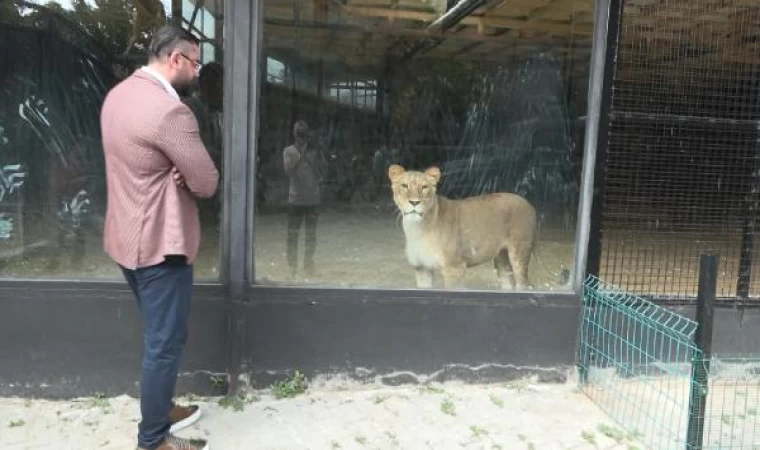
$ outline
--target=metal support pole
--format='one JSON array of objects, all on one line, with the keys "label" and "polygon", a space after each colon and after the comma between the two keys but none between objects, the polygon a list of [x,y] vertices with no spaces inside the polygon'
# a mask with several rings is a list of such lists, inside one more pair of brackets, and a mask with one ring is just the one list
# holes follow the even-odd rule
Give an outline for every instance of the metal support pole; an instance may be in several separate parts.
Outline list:
[{"label": "metal support pole", "polygon": [[760,150],[760,123],[755,127],[755,152],[753,160],[751,177],[752,181],[751,189],[745,195],[742,211],[743,233],[740,253],[739,272],[737,281],[736,294],[738,298],[746,300],[749,296],[753,256],[754,250],[754,234],[756,227],[758,209],[760,201],[760,156],[758,153]]},{"label": "metal support pole", "polygon": [[[578,228],[576,238],[576,256],[573,286],[577,292],[584,296],[583,283],[589,261],[595,268],[593,274],[598,274],[598,253],[592,253],[600,238],[598,228],[593,219],[593,206],[597,206],[598,199],[596,193],[595,185],[604,179],[600,176],[600,168],[604,163],[600,158],[606,151],[607,129],[606,125],[612,91],[612,85],[614,70],[614,57],[617,47],[620,24],[621,0],[597,0],[595,4],[595,23],[588,100],[588,111],[584,143],[583,172],[581,183],[581,194],[578,216]],[[581,349],[578,359],[578,368],[581,385],[587,382],[588,370],[593,358],[589,349]],[[584,320],[586,316],[599,314],[595,303],[584,305],[584,314],[581,318],[581,327],[582,333],[591,333],[585,326]],[[594,337],[581,333],[580,339],[589,343]]]},{"label": "metal support pole", "polygon": [[612,88],[615,70],[615,57],[617,50],[622,10],[622,0],[597,0],[595,4],[595,25],[588,98],[588,110],[584,143],[583,171],[581,183],[576,242],[576,255],[573,282],[574,288],[578,293],[587,274],[598,275],[601,255],[601,208],[604,171],[608,142],[608,119],[612,96]]},{"label": "metal support pole", "polygon": [[708,384],[709,368],[712,345],[715,300],[716,296],[718,268],[718,256],[707,253],[700,256],[700,264],[697,311],[696,318],[698,323],[695,339],[695,343],[698,350],[692,359],[692,378],[687,435],[687,450],[702,450],[705,414],[708,391]]},{"label": "metal support pole", "polygon": [[583,296],[583,304],[582,313],[580,316],[580,341],[581,345],[578,346],[579,351],[577,368],[579,377],[579,382],[581,386],[587,385],[588,381],[589,368],[593,358],[590,347],[590,333],[589,324],[592,323],[591,317],[598,315],[598,309],[596,304],[590,304],[594,300],[587,299],[584,291]]}]

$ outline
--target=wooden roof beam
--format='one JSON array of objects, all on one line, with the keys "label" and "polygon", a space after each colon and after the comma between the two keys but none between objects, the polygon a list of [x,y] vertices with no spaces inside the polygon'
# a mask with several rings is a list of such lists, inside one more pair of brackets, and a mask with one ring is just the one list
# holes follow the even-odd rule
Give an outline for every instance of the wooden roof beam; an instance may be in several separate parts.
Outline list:
[{"label": "wooden roof beam", "polygon": [[[404,28],[396,26],[377,26],[371,27],[347,24],[330,24],[314,22],[308,22],[302,21],[297,23],[291,20],[287,20],[267,18],[264,23],[266,27],[274,27],[292,30],[297,28],[310,29],[325,30],[325,32],[350,32],[358,34],[369,32],[382,35],[404,37],[402,36],[421,38],[434,37],[435,34],[423,29],[416,29]],[[503,42],[508,36],[496,36],[482,35],[472,31],[465,31],[447,35],[447,39],[463,41],[498,42]]]},{"label": "wooden roof beam", "polygon": [[326,22],[328,17],[329,11],[329,4],[328,0],[315,0],[314,3],[315,10],[314,13],[314,17],[315,21],[322,22]]}]

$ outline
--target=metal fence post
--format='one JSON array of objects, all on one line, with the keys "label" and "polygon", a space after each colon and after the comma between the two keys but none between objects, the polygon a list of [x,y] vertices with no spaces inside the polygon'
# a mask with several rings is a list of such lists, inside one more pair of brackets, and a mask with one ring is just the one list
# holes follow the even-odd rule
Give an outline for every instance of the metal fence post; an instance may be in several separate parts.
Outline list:
[{"label": "metal fence post", "polygon": [[741,299],[745,300],[749,297],[751,280],[752,263],[754,248],[753,239],[757,221],[758,204],[760,200],[760,161],[757,154],[760,150],[760,122],[755,126],[756,142],[754,149],[755,152],[751,166],[752,171],[751,175],[752,183],[752,188],[746,193],[743,200],[742,215],[742,240],[739,265],[739,273],[737,281],[736,296]]},{"label": "metal fence post", "polygon": [[583,180],[581,188],[582,202],[579,209],[579,232],[588,227],[587,234],[583,235],[577,247],[583,249],[579,255],[580,260],[576,264],[577,279],[575,284],[579,286],[586,275],[600,276],[601,269],[603,230],[602,226],[604,193],[606,183],[605,179],[609,141],[609,114],[612,109],[613,86],[616,68],[616,58],[621,30],[623,6],[623,0],[595,1],[597,12],[597,21],[606,20],[606,27],[600,26],[595,30],[594,43],[595,51],[592,61],[592,75],[594,84],[589,89],[589,112],[586,127],[583,175]]},{"label": "metal fence post", "polygon": [[588,303],[591,303],[587,296],[588,294],[586,286],[581,286],[581,297],[582,311],[580,315],[579,331],[579,341],[577,359],[577,366],[579,378],[579,382],[581,386],[585,386],[588,382],[588,374],[591,361],[589,345],[589,327],[588,329],[589,320],[588,316],[590,315],[593,307]]},{"label": "metal fence post", "polygon": [[702,449],[706,404],[708,392],[708,380],[712,341],[718,269],[718,256],[708,253],[700,255],[700,264],[696,319],[698,323],[695,338],[697,350],[692,360],[692,371],[687,438],[687,450],[693,450]]}]

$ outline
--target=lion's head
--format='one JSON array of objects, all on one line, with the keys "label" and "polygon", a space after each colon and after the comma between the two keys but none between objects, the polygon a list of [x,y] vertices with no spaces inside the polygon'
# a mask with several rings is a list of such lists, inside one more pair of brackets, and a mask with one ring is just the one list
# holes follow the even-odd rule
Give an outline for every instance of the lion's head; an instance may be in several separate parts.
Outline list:
[{"label": "lion's head", "polygon": [[424,172],[414,171],[406,171],[403,167],[394,164],[389,167],[388,174],[392,187],[394,201],[406,220],[420,220],[437,205],[437,185],[441,177],[441,171],[436,167],[427,168]]}]

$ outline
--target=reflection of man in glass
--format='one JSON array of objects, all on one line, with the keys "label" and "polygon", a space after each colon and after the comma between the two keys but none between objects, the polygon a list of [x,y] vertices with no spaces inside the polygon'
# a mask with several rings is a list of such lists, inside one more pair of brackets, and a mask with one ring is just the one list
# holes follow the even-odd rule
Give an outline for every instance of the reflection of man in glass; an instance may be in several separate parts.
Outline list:
[{"label": "reflection of man in glass", "polygon": [[211,62],[202,67],[198,76],[198,94],[203,110],[198,114],[203,119],[199,121],[201,136],[213,160],[218,167],[222,167],[222,147],[223,139],[222,135],[223,125],[223,69],[221,64],[217,62]]},{"label": "reflection of man in glass", "polygon": [[[186,104],[190,107],[197,119],[201,138],[212,160],[220,173],[220,179],[223,178],[223,71],[221,63],[211,62],[202,67],[198,75],[198,90],[192,96],[185,99]],[[218,223],[217,219],[221,210],[221,196],[216,194],[210,204],[202,203],[200,205],[202,220],[209,220],[213,223]]]},{"label": "reflection of man in glass", "polygon": [[314,270],[314,256],[316,248],[316,231],[318,215],[318,206],[321,201],[320,188],[319,184],[323,166],[323,162],[319,153],[312,145],[309,134],[308,124],[302,120],[298,120],[294,126],[294,144],[284,149],[283,155],[285,172],[289,178],[289,200],[287,250],[287,260],[293,275],[297,272],[298,250],[298,243],[301,223],[305,221],[305,244],[304,269],[308,274],[312,274]]}]

